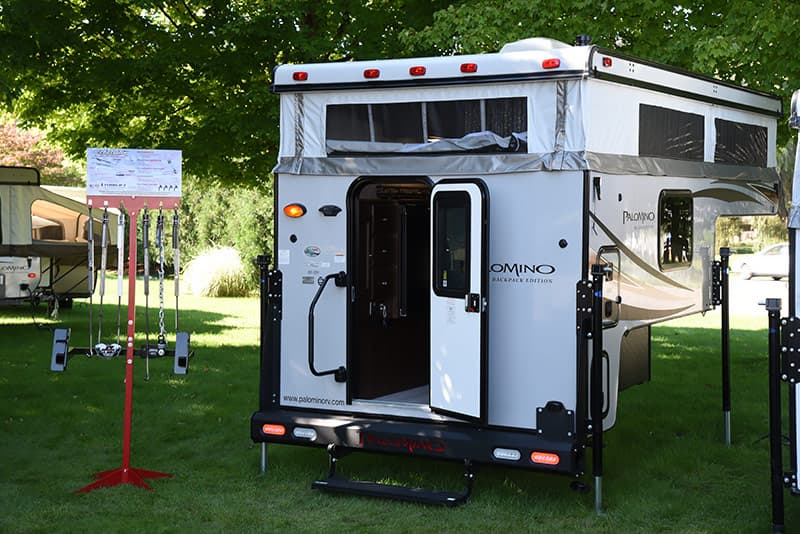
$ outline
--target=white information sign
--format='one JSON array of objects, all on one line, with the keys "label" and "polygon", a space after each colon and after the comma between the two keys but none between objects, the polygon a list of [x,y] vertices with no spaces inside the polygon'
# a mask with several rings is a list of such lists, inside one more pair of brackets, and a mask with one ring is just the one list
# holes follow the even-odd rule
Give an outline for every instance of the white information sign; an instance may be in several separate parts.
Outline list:
[{"label": "white information sign", "polygon": [[179,198],[181,194],[182,157],[181,150],[119,149],[97,148],[88,148],[87,153],[87,196],[113,196],[174,197]]}]

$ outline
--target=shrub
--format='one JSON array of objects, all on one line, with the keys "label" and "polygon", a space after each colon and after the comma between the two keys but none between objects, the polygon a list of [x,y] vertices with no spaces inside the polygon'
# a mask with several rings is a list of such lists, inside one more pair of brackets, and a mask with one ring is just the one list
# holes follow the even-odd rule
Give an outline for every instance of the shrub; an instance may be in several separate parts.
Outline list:
[{"label": "shrub", "polygon": [[244,267],[242,260],[238,251],[230,246],[206,250],[188,262],[183,275],[188,292],[208,297],[236,297],[245,296],[254,290],[254,286]]},{"label": "shrub", "polygon": [[268,253],[272,243],[271,233],[272,229],[273,204],[271,190],[265,185],[250,186],[224,185],[216,182],[202,181],[187,176],[183,182],[183,196],[181,204],[181,243],[182,259],[189,260],[209,248],[232,247],[239,251],[244,270],[249,280],[256,286],[258,281],[258,270],[253,261],[257,255]]}]

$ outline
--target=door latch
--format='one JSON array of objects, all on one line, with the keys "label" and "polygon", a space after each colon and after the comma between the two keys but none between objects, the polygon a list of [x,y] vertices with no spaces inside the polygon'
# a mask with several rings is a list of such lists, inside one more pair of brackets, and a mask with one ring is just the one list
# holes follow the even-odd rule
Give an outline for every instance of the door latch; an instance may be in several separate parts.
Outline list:
[{"label": "door latch", "polygon": [[468,293],[465,297],[465,311],[469,313],[480,313],[481,309],[481,299],[479,294],[475,293]]}]

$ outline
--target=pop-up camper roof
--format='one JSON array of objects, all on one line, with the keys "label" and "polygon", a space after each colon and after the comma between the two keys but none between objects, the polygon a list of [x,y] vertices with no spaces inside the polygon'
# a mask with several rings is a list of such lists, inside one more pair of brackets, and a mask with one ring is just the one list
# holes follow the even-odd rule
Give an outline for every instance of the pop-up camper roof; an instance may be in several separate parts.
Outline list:
[{"label": "pop-up camper roof", "polygon": [[[499,53],[489,54],[279,66],[274,73],[273,91],[281,94],[281,147],[277,172],[291,174],[368,174],[375,170],[375,156],[381,156],[381,172],[392,175],[443,173],[456,175],[473,172],[522,172],[542,170],[588,170],[618,174],[695,176],[735,179],[774,179],[776,119],[783,112],[780,98],[593,46],[572,46],[548,39],[533,38],[506,45]],[[665,123],[692,123],[698,139],[669,138]],[[719,152],[720,138],[736,137],[737,151]],[[649,138],[653,132],[667,132],[667,138]],[[642,152],[642,147],[661,147],[653,153]],[[517,116],[517,123],[509,124],[503,117]],[[752,145],[741,151],[745,137]],[[537,106],[525,106],[528,99]],[[436,159],[424,157],[436,152]]]}]

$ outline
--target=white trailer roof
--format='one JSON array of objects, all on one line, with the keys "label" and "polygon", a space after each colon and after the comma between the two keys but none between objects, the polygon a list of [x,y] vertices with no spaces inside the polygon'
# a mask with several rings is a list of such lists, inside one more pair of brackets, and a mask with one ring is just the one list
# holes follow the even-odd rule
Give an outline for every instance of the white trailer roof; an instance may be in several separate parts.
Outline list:
[{"label": "white trailer roof", "polygon": [[499,53],[454,56],[379,60],[291,65],[281,65],[275,69],[273,88],[274,92],[302,92],[306,91],[411,86],[442,85],[520,80],[595,77],[723,104],[775,116],[782,115],[782,101],[774,96],[622,54],[595,46],[571,46],[551,39],[533,38],[506,44]]}]

